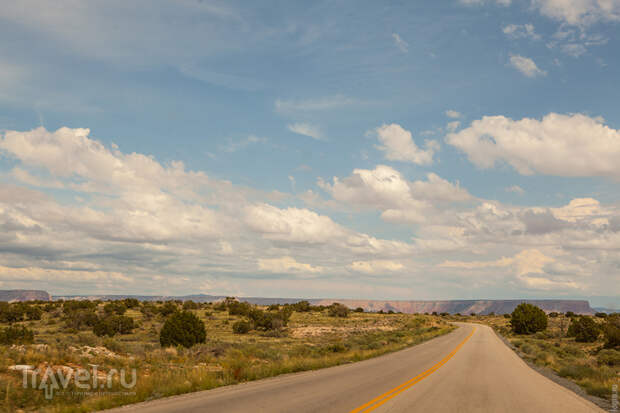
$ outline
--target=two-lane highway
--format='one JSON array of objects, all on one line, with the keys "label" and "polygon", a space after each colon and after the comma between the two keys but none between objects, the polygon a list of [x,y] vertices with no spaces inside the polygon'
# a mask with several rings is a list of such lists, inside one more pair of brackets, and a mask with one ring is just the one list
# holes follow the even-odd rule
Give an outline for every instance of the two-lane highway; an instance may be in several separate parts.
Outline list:
[{"label": "two-lane highway", "polygon": [[156,413],[173,412],[295,412],[339,412],[343,413],[392,412],[512,412],[603,412],[597,406],[534,371],[505,345],[487,325],[459,324],[460,328],[449,334],[401,351],[361,362],[315,371],[288,375],[128,406],[114,410],[120,412]]}]

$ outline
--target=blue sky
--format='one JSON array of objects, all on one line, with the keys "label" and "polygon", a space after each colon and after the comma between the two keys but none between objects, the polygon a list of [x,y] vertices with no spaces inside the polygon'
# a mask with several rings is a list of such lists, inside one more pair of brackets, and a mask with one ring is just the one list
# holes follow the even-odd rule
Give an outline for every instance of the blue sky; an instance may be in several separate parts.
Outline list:
[{"label": "blue sky", "polygon": [[55,292],[195,292],[258,295],[390,298],[557,297],[619,296],[620,220],[618,181],[620,174],[620,115],[618,111],[620,2],[597,0],[465,0],[438,2],[261,2],[160,1],[140,2],[20,2],[0,10],[0,184],[4,189],[0,201],[0,288],[42,287]]}]

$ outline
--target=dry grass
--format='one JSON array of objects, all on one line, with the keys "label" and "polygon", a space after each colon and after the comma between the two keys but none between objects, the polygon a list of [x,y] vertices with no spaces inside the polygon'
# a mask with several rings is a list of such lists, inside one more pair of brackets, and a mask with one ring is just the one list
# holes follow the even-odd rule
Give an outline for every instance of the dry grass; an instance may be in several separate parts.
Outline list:
[{"label": "dry grass", "polygon": [[[180,348],[162,349],[159,344],[159,331],[164,321],[161,315],[148,317],[135,310],[128,310],[127,314],[135,319],[139,326],[132,334],[112,338],[97,338],[90,330],[78,331],[67,330],[60,317],[45,313],[42,320],[21,323],[36,331],[35,344],[15,347],[0,346],[0,411],[86,412],[172,395],[201,390],[288,373],[321,368],[369,358],[410,346],[451,331],[453,327],[437,317],[394,314],[353,313],[347,318],[329,318],[325,312],[293,313],[287,329],[277,334],[253,331],[249,334],[240,335],[232,333],[232,323],[243,318],[209,307],[194,311],[207,325],[207,342],[189,349]],[[96,364],[104,373],[112,369],[136,369],[138,377],[135,388],[124,390],[116,380],[109,392],[124,391],[130,393],[113,395],[86,394],[71,384],[63,394],[57,393],[52,400],[46,400],[42,391],[22,387],[22,374],[8,369],[13,364],[81,366]]]}]

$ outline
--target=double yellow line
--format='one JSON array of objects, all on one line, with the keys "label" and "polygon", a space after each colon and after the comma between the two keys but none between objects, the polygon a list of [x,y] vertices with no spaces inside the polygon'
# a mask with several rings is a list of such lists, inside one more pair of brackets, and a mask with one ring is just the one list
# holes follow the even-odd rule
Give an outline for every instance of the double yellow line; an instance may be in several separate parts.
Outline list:
[{"label": "double yellow line", "polygon": [[424,372],[400,385],[377,397],[351,411],[350,413],[370,412],[374,410],[399,394],[405,391],[437,370],[453,357],[467,341],[471,338],[477,328],[475,326],[468,336],[449,354],[436,364]]}]

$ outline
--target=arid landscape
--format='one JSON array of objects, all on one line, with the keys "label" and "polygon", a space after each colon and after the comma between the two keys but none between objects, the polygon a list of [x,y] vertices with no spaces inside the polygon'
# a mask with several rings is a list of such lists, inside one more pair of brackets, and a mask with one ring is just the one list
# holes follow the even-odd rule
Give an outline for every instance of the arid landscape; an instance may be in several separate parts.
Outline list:
[{"label": "arid landscape", "polygon": [[[250,330],[242,334],[233,332],[235,324],[248,318],[223,303],[165,302],[135,302],[131,300],[112,302],[115,308],[110,309],[111,302],[31,302],[24,307],[40,309],[40,319],[28,319],[28,312],[23,317],[24,321],[11,322],[12,326],[24,327],[35,334],[32,340],[0,345],[0,402],[4,411],[34,411],[67,412],[88,411],[263,378],[281,374],[321,368],[361,360],[401,349],[446,333],[455,328],[438,317],[423,315],[366,313],[351,311],[331,317],[327,307],[278,307],[258,307],[262,311],[275,314],[286,308],[290,308],[290,318],[284,325]],[[36,370],[40,377],[49,368],[56,374],[72,375],[80,369],[91,371],[96,364],[100,382],[105,382],[109,370],[135,369],[137,376],[135,386],[125,389],[120,382],[120,376],[115,376],[111,386],[98,396],[98,389],[79,390],[72,379],[66,388],[58,388],[52,400],[47,400],[42,389],[23,388],[22,383],[24,373],[30,379]],[[163,348],[160,344],[160,332],[165,321],[173,312],[185,309],[205,323],[206,340],[191,347],[176,346]],[[93,331],[93,314],[102,319],[115,316],[118,312],[132,319],[135,327],[122,334],[97,336]],[[0,326],[6,328],[10,325],[4,320]],[[12,303],[13,308],[24,304]]]}]

